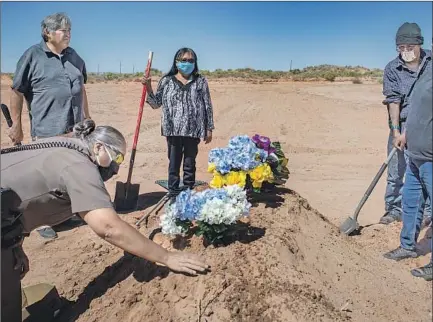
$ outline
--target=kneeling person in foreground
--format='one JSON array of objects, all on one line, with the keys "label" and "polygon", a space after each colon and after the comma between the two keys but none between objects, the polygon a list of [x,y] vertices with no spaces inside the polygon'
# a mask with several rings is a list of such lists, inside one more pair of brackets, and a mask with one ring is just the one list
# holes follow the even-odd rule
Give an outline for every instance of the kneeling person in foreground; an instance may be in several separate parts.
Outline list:
[{"label": "kneeling person in foreground", "polygon": [[25,146],[1,150],[2,226],[2,290],[1,321],[21,322],[21,280],[29,269],[28,260],[22,248],[23,238],[40,225],[56,225],[70,218],[77,212],[98,236],[129,253],[156,263],[160,263],[175,271],[193,274],[206,271],[208,267],[203,260],[192,254],[168,251],[147,238],[117,215],[113,208],[110,197],[103,182],[117,172],[126,152],[126,142],[122,134],[114,128],[107,126],[96,127],[91,119],[77,124],[74,128],[75,138],[53,138],[41,140],[37,143]]}]

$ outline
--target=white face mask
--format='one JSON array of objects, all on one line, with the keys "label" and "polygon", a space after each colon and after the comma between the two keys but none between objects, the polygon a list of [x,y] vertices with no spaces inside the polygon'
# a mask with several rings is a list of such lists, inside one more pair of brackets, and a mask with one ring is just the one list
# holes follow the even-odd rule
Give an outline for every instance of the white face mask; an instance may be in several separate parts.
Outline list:
[{"label": "white face mask", "polygon": [[416,56],[413,50],[411,51],[405,51],[401,53],[401,56],[404,61],[409,63],[410,62],[414,61],[416,58]]}]

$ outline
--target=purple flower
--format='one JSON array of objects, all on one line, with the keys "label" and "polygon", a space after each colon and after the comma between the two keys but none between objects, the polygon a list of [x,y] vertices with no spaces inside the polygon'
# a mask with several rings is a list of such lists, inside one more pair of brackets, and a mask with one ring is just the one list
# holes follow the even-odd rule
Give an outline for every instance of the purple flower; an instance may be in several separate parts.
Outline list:
[{"label": "purple flower", "polygon": [[252,138],[252,140],[256,145],[259,148],[264,150],[269,154],[273,153],[275,152],[275,148],[271,147],[271,142],[269,138],[270,137],[261,136],[257,134],[255,134]]}]

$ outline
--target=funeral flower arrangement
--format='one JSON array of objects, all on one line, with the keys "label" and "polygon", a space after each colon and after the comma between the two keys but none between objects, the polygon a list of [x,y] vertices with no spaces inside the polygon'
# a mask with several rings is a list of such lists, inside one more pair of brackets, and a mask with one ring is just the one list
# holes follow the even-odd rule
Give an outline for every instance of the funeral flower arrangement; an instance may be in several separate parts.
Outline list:
[{"label": "funeral flower arrangement", "polygon": [[231,185],[226,187],[201,191],[187,190],[181,192],[177,197],[175,202],[166,206],[165,212],[161,217],[160,225],[162,229],[162,233],[168,235],[184,235],[190,232],[194,224],[196,228],[195,234],[199,236],[203,235],[210,244],[214,244],[223,239],[230,231],[230,226],[234,224],[243,217],[249,215],[251,205],[247,200],[246,191],[238,185]]},{"label": "funeral flower arrangement", "polygon": [[257,134],[251,138],[245,135],[235,136],[230,139],[227,147],[223,148],[217,148],[210,151],[208,162],[208,172],[213,173],[213,178],[209,185],[213,188],[220,188],[225,186],[238,185],[244,189],[249,182],[255,192],[260,192],[264,182],[268,182],[277,185],[284,184],[288,178],[289,172],[287,168],[288,159],[284,155],[279,142],[271,142],[269,138]]},{"label": "funeral flower arrangement", "polygon": [[280,185],[285,183],[288,178],[289,172],[287,168],[288,159],[284,155],[279,142],[271,142],[269,138],[257,134],[251,138],[245,135],[235,136],[230,139],[227,147],[212,149],[209,155],[208,171],[214,175],[210,183],[211,188],[203,191],[185,190],[180,193],[174,202],[167,205],[161,219],[160,224],[163,234],[174,236],[179,235],[188,235],[194,228],[196,236],[202,236],[211,244],[217,244],[227,236],[236,231],[236,222],[243,217],[248,216],[251,206],[247,198],[247,190],[253,190],[259,193],[264,182]]}]

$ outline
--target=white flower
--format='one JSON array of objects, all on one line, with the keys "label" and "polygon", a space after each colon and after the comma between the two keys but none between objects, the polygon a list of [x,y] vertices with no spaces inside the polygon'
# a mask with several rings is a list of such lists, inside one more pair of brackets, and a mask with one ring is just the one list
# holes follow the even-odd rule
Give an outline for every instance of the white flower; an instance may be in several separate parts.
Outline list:
[{"label": "white flower", "polygon": [[[224,224],[229,225],[236,223],[242,216],[248,216],[251,206],[247,199],[246,191],[238,185],[233,185],[211,191],[207,190],[203,192],[198,192],[194,195],[197,200],[194,201],[197,208],[198,207],[196,220],[212,225]],[[180,218],[182,214],[177,213],[177,209],[176,204],[166,206],[164,215],[162,215],[160,225],[164,234],[171,235],[177,235],[182,234],[182,228],[176,225],[176,219]],[[192,200],[185,200],[186,204],[184,206],[189,204]]]},{"label": "white flower", "polygon": [[165,212],[161,217],[160,225],[162,233],[168,235],[173,235],[171,236],[182,234],[182,229],[181,227],[176,225],[176,216],[175,209],[176,208],[171,205],[170,205],[166,207]]}]

